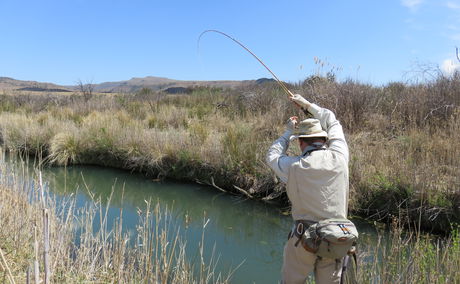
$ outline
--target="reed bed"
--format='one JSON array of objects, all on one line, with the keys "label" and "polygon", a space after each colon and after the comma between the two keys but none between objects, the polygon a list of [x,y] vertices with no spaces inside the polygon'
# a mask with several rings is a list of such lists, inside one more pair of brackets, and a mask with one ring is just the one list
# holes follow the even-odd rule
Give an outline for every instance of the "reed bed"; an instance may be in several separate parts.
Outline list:
[{"label": "reed bed", "polygon": [[[201,261],[197,264],[190,261],[191,257],[186,251],[186,241],[181,236],[182,229],[173,225],[171,211],[154,201],[146,201],[145,207],[138,210],[139,221],[136,227],[136,232],[123,231],[123,212],[121,211],[112,228],[108,227],[107,209],[110,203],[102,205],[101,201],[95,198],[92,203],[76,209],[75,198],[71,197],[59,203],[47,193],[46,184],[41,181],[40,174],[27,172],[26,167],[14,168],[1,157],[0,162],[0,232],[1,245],[0,277],[6,283],[175,283],[229,283],[231,274],[223,275],[215,271],[216,259],[204,258],[204,234],[200,245],[200,251],[195,254],[200,256]],[[38,178],[30,180],[34,174]]]},{"label": "reed bed", "polygon": [[390,229],[385,229],[378,232],[377,236],[363,235],[361,238],[358,253],[358,261],[357,272],[353,263],[348,272],[348,283],[425,283],[456,283],[460,282],[460,272],[458,268],[460,265],[460,242],[459,227],[453,230],[449,238],[440,238],[432,235],[420,233],[415,230],[407,230],[405,226],[395,218]]},{"label": "reed bed", "polygon": [[[76,164],[96,164],[138,171],[155,178],[170,178],[207,184],[234,194],[241,194],[249,198],[280,202],[281,206],[288,206],[284,188],[265,164],[264,158],[267,147],[282,133],[286,119],[293,114],[302,115],[287,99],[278,85],[269,83],[230,90],[196,87],[190,95],[167,95],[144,89],[135,94],[96,94],[86,101],[76,95],[28,95],[24,93],[3,94],[0,117],[0,140],[7,149],[43,153],[45,160],[57,165]],[[460,161],[460,128],[460,74],[449,77],[439,75],[434,80],[411,84],[396,82],[378,87],[353,81],[337,82],[333,76],[312,76],[301,82],[287,86],[290,90],[304,94],[310,100],[334,111],[344,127],[351,151],[350,174],[351,195],[350,213],[389,223],[394,216],[411,221],[407,223],[427,230],[449,233],[453,224],[460,222]]]}]

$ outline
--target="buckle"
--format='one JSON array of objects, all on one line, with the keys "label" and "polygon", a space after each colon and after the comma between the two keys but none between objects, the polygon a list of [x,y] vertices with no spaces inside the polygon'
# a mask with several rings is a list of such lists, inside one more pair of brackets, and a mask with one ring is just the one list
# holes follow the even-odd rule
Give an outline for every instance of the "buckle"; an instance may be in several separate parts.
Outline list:
[{"label": "buckle", "polygon": [[302,236],[304,232],[304,224],[301,222],[299,222],[296,227],[296,233],[300,236]]}]

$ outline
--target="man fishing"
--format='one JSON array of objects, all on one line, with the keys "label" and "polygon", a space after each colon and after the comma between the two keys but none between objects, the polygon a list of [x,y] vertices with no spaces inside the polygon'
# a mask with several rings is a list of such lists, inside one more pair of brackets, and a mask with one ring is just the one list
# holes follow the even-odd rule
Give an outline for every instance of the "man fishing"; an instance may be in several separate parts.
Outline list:
[{"label": "man fishing", "polygon": [[[333,218],[346,219],[347,215],[349,187],[348,182],[348,167],[349,153],[342,127],[333,112],[309,102],[299,94],[290,96],[291,101],[300,107],[309,111],[314,117],[299,122],[297,117],[292,117],[288,120],[285,133],[273,143],[267,153],[266,161],[280,179],[287,184],[287,194],[292,206],[292,214],[295,224],[284,249],[284,256],[282,272],[282,282],[287,284],[304,283],[310,273],[314,272],[316,283],[340,283],[342,270],[341,259],[323,258],[310,251],[300,242],[303,234],[309,226],[323,220]],[[288,156],[286,152],[292,139],[298,139],[301,155],[297,156]]]}]

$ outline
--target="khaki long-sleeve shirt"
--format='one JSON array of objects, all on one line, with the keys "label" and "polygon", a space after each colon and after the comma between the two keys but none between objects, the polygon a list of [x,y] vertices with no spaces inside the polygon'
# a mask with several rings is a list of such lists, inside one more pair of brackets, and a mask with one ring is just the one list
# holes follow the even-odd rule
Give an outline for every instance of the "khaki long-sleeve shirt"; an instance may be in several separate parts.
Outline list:
[{"label": "khaki long-sleeve shirt", "polygon": [[289,145],[291,132],[287,131],[271,145],[266,156],[266,161],[281,180],[287,184],[287,193],[292,205],[292,216],[294,220],[306,220],[317,221],[328,218],[346,218],[347,214],[349,189],[348,168],[349,152],[341,124],[330,110],[311,104],[308,109],[328,133],[328,142],[325,150],[310,152],[306,148],[301,156],[287,156],[286,151]]}]

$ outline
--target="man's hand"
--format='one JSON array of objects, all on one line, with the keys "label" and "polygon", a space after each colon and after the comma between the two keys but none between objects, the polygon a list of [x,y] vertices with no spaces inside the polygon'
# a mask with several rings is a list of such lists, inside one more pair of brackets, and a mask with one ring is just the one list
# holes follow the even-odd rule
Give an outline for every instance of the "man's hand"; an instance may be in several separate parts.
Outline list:
[{"label": "man's hand", "polygon": [[298,94],[294,94],[294,95],[290,97],[290,100],[294,102],[295,104],[304,109],[308,109],[311,103],[304,98],[300,95]]},{"label": "man's hand", "polygon": [[297,116],[293,116],[289,118],[286,125],[286,130],[292,132],[293,132],[298,122],[298,118]]}]

